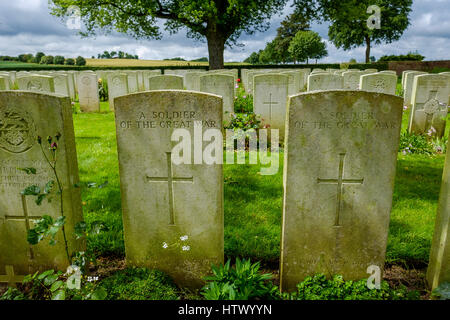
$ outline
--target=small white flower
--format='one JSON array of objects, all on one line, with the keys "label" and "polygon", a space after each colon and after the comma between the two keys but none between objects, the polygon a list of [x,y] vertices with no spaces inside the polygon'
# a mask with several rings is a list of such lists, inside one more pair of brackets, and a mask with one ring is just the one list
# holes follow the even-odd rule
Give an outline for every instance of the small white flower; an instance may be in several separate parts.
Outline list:
[{"label": "small white flower", "polygon": [[179,240],[183,241],[187,241],[188,239],[188,235],[186,235],[179,238],[181,239]]},{"label": "small white flower", "polygon": [[164,242],[162,247],[165,249],[169,248],[168,247],[168,244],[165,242]]},{"label": "small white flower", "polygon": [[190,251],[190,246],[183,246],[182,249],[184,251]]}]

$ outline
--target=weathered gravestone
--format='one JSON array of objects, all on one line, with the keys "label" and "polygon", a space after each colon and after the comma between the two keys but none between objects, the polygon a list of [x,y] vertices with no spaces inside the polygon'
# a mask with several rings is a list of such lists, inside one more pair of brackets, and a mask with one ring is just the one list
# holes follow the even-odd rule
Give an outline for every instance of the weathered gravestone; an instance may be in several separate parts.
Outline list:
[{"label": "weathered gravestone", "polygon": [[52,73],[48,75],[53,78],[54,81],[55,93],[61,95],[70,97],[69,83],[68,76],[63,74],[56,73]]},{"label": "weathered gravestone", "polygon": [[426,72],[414,71],[413,72],[409,72],[405,74],[404,91],[404,105],[410,107],[412,104],[412,100],[413,90],[414,80],[416,76],[428,74]]},{"label": "weathered gravestone", "polygon": [[66,75],[67,75],[68,79],[69,93],[71,99],[74,100],[75,100],[76,96],[76,92],[75,88],[76,88],[74,81],[75,81],[75,76],[73,71],[68,71]]},{"label": "weathered gravestone", "polygon": [[180,286],[199,287],[203,284],[203,278],[209,271],[212,263],[217,264],[222,263],[224,258],[223,199],[223,176],[221,164],[206,165],[195,156],[185,164],[175,164],[172,157],[180,153],[173,150],[178,141],[172,142],[171,137],[175,129],[184,129],[190,136],[190,141],[184,141],[190,149],[185,151],[191,155],[192,146],[197,145],[195,152],[202,152],[201,139],[207,128],[222,132],[222,99],[214,95],[185,91],[154,91],[116,98],[115,102],[117,135],[122,197],[124,233],[127,263],[134,266],[143,266],[161,270],[172,276]]},{"label": "weathered gravestone", "polygon": [[328,90],[343,89],[343,77],[335,74],[315,73],[317,74],[311,74],[308,78],[308,91],[323,90]]},{"label": "weathered gravestone", "polygon": [[206,73],[204,72],[188,72],[184,77],[184,85],[187,90],[196,91],[200,91],[200,77],[206,75]]},{"label": "weathered gravestone", "polygon": [[21,90],[44,93],[54,93],[55,91],[54,81],[52,77],[48,76],[32,75],[28,75],[30,76],[25,76],[17,78],[17,82],[20,91]]},{"label": "weathered gravestone", "polygon": [[129,94],[128,89],[128,75],[126,74],[120,74],[114,73],[108,75],[108,94],[110,110],[114,110],[114,99],[117,97]]},{"label": "weathered gravestone", "polygon": [[149,86],[150,90],[170,90],[168,89],[177,90],[183,90],[184,88],[183,77],[181,76],[169,75],[162,75],[160,76],[154,76],[149,78]]},{"label": "weathered gravestone", "polygon": [[0,71],[0,77],[4,77],[8,78],[10,88],[14,86],[17,76],[17,75],[16,71],[12,71],[8,72],[4,71]]},{"label": "weathered gravestone", "polygon": [[263,126],[266,126],[271,129],[279,129],[279,138],[283,141],[285,133],[286,106],[288,95],[288,76],[279,74],[265,74],[263,75],[258,75],[253,77],[254,87],[253,91],[254,93],[253,107],[254,113],[261,116],[261,121]]},{"label": "weathered gravestone", "polygon": [[300,91],[303,92],[307,91],[307,87],[308,77],[310,73],[310,70],[308,69],[299,69],[295,71],[301,74],[301,78]]},{"label": "weathered gravestone", "polygon": [[342,72],[344,86],[342,87],[345,89],[354,90],[359,90],[360,78],[363,74],[364,76],[364,72],[359,71],[355,71],[351,70],[353,71]]},{"label": "weathered gravestone", "polygon": [[426,133],[431,129],[431,134],[441,138],[445,132],[446,123],[448,98],[450,94],[450,78],[443,75],[422,75],[416,76],[414,80],[412,100],[412,106],[409,121],[409,132],[421,134]]},{"label": "weathered gravestone", "polygon": [[362,75],[360,79],[359,89],[365,91],[381,93],[395,95],[397,86],[397,76],[392,74],[384,73],[376,73],[372,74]]},{"label": "weathered gravestone", "polygon": [[100,102],[98,84],[97,75],[93,73],[81,73],[78,77],[78,81],[80,109],[83,112],[100,112]]},{"label": "weathered gravestone", "polygon": [[383,269],[384,265],[402,117],[402,99],[396,96],[358,91],[330,91],[302,94],[289,99],[284,175],[284,199],[281,264],[281,282],[283,290],[295,290],[297,284],[308,276],[322,273],[328,276],[338,274],[349,280],[368,278],[367,268],[373,265]]},{"label": "weathered gravestone", "polygon": [[404,90],[405,86],[406,74],[410,72],[412,72],[415,70],[406,70],[402,72],[402,87]]},{"label": "weathered gravestone", "polygon": [[161,75],[161,71],[159,70],[145,70],[141,72],[143,73],[142,74],[143,80],[145,90],[150,90],[149,79],[150,77],[154,76]]},{"label": "weathered gravestone", "polygon": [[447,155],[444,170],[438,209],[433,240],[431,250],[429,263],[427,273],[427,278],[429,286],[434,289],[444,282],[450,282],[450,150],[450,141],[447,148]]},{"label": "weathered gravestone", "polygon": [[[0,91],[0,275],[4,276],[2,282],[14,274],[19,276],[55,268],[64,272],[68,264],[62,232],[58,232],[55,246],[50,246],[48,240],[42,241],[38,245],[30,246],[27,241],[27,230],[34,228],[34,222],[44,215],[48,215],[55,219],[61,216],[61,203],[56,184],[52,193],[53,197],[51,202],[44,200],[40,207],[35,204],[36,197],[20,195],[23,190],[34,185],[43,189],[49,181],[57,181],[55,176],[43,153],[51,159],[46,137],[51,135],[56,142],[56,134],[62,134],[58,142],[56,169],[63,190],[62,194],[64,214],[66,218],[65,226],[70,253],[83,251],[83,244],[75,240],[74,225],[82,220],[81,197],[79,188],[74,187],[79,183],[71,103],[69,98],[21,91]],[[20,169],[35,168],[36,174],[28,174]],[[42,137],[43,152],[38,142],[38,136]]]},{"label": "weathered gravestone", "polygon": [[234,76],[230,75],[214,74],[210,74],[208,75],[204,75],[200,77],[200,91],[217,95],[222,96],[223,100],[223,121],[227,123],[231,120],[231,114],[234,113]]},{"label": "weathered gravestone", "polygon": [[280,74],[288,76],[288,95],[294,95],[300,93],[304,88],[304,76],[302,73],[295,71],[289,71],[287,72],[281,72]]},{"label": "weathered gravestone", "polygon": [[138,77],[138,73],[134,71],[126,71],[127,76],[128,80],[128,92],[131,93],[135,93],[139,91]]},{"label": "weathered gravestone", "polygon": [[0,90],[8,90],[10,89],[9,78],[9,77],[4,76],[0,76]]},{"label": "weathered gravestone", "polygon": [[254,88],[254,77],[257,75],[263,75],[270,72],[266,72],[259,70],[252,70],[248,72],[247,73],[247,82],[243,84],[245,88],[248,93],[254,93],[254,91],[252,91]]}]

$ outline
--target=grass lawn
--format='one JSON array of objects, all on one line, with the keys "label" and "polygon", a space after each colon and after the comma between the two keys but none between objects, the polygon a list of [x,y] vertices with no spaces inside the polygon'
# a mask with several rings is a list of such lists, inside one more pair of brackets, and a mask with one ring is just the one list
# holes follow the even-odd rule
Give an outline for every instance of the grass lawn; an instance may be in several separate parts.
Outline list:
[{"label": "grass lawn", "polygon": [[[280,159],[280,170],[276,176],[259,176],[259,165],[224,165],[225,229],[225,254],[230,257],[243,257],[261,261],[275,268],[279,261],[283,188],[282,187],[282,159]],[[124,256],[118,162],[115,133],[114,114],[108,112],[108,103],[102,103],[102,114],[75,114],[74,119],[80,175],[83,189],[82,193],[84,213],[87,222],[102,221],[108,226],[109,230],[98,235],[91,235],[88,239],[88,248],[101,256]],[[427,263],[433,232],[443,168],[444,156],[405,155],[399,154],[398,168],[394,194],[386,262],[403,264],[407,266],[423,266]],[[408,115],[404,114],[404,131]]]},{"label": "grass lawn", "polygon": [[39,66],[39,64],[32,63],[28,63],[15,61],[0,61],[0,67],[14,70],[16,68],[24,67],[28,67]]},{"label": "grass lawn", "polygon": [[[89,67],[160,67],[175,66],[179,67],[194,66],[203,66],[208,67],[210,63],[206,62],[178,61],[170,60],[147,60],[125,59],[86,59],[87,65]],[[225,63],[225,65],[246,65],[246,63]]]}]

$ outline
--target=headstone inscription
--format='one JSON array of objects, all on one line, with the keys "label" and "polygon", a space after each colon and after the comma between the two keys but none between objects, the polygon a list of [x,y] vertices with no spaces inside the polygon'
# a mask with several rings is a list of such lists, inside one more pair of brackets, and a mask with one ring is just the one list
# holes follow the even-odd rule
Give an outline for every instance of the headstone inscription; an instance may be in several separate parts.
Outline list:
[{"label": "headstone inscription", "polygon": [[[56,243],[53,247],[47,240],[32,246],[27,242],[27,232],[34,227],[34,223],[44,215],[51,216],[54,220],[61,216],[61,200],[64,216],[66,217],[65,224],[69,254],[84,251],[82,242],[76,240],[74,233],[75,224],[82,221],[81,197],[79,188],[74,186],[79,183],[71,103],[69,98],[55,95],[50,95],[21,91],[5,91],[0,93],[0,275],[9,277],[11,281],[17,281],[14,277],[51,269],[65,271],[69,263],[65,249],[65,243],[61,230],[56,234]],[[48,147],[39,144],[38,136],[44,137],[51,136],[58,145],[57,152],[56,172],[62,187],[62,193],[59,195],[55,185],[52,191],[53,197],[51,201],[44,200],[41,206],[36,205],[34,197],[20,194],[23,190],[34,185],[43,190],[49,181],[56,181],[56,177],[45,156],[50,157]],[[35,174],[29,174],[20,168],[36,170]],[[55,139],[58,133],[62,134],[60,140]],[[42,144],[47,143],[47,138],[43,138]]]},{"label": "headstone inscription", "polygon": [[280,139],[283,140],[285,131],[286,106],[288,95],[288,76],[279,74],[263,74],[254,76],[253,80],[254,86],[253,93],[254,91],[254,103],[253,107],[254,113],[261,116],[262,125],[271,129],[278,129]]},{"label": "headstone inscription", "polygon": [[450,78],[443,75],[430,74],[428,75],[419,75],[414,78],[413,92],[411,105],[412,104],[409,121],[409,132],[419,134],[428,133],[429,129],[431,134],[440,138],[444,136],[446,124],[448,96],[450,95]]},{"label": "headstone inscription", "polygon": [[295,290],[298,283],[307,277],[320,273],[330,276],[338,274],[349,280],[367,279],[367,267],[376,265],[382,270],[384,265],[402,117],[402,99],[396,96],[359,91],[333,91],[306,93],[289,98],[284,177],[284,203],[282,229],[281,278],[282,289],[286,291]]},{"label": "headstone inscription", "polygon": [[152,91],[116,98],[115,105],[120,175],[121,181],[124,233],[127,263],[134,266],[143,266],[161,270],[172,276],[177,283],[182,286],[199,288],[204,284],[203,277],[208,274],[212,263],[216,264],[223,263],[224,256],[223,201],[223,176],[221,164],[205,164],[195,156],[194,162],[177,164],[173,162],[175,142],[170,138],[176,129],[182,129],[192,137],[187,143],[189,149],[200,142],[200,153],[203,134],[207,134],[207,129],[222,130],[222,98],[214,95],[188,91],[166,90],[168,91]]},{"label": "headstone inscription", "polygon": [[397,86],[397,76],[392,74],[384,73],[372,73],[374,74],[369,74],[361,76],[359,86],[360,90],[395,95]]}]

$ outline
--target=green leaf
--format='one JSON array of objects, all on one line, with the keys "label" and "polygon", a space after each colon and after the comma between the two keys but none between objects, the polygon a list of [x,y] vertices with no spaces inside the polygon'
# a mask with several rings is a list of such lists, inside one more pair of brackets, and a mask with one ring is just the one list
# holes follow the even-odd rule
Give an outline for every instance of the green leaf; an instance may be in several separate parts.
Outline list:
[{"label": "green leaf", "polygon": [[38,171],[34,168],[19,168],[17,169],[25,172],[29,175],[33,174],[34,176],[37,172]]},{"label": "green leaf", "polygon": [[61,216],[59,217],[55,220],[55,221],[54,225],[58,227],[62,227],[65,223],[66,218],[65,216]]},{"label": "green leaf", "polygon": [[450,282],[445,282],[443,283],[433,291],[433,295],[438,297],[442,300],[450,300]]},{"label": "green leaf", "polygon": [[22,195],[29,196],[38,196],[41,192],[41,190],[39,186],[34,185],[26,188],[21,192]]},{"label": "green leaf", "polygon": [[46,196],[46,194],[39,194],[36,199],[35,202],[38,206],[40,206],[45,198]]},{"label": "green leaf", "polygon": [[105,300],[107,296],[107,292],[106,289],[100,286],[101,287],[96,288],[96,290],[92,293],[91,298],[91,300]]},{"label": "green leaf", "polygon": [[42,280],[48,276],[54,274],[54,270],[48,270],[46,271],[45,271],[39,275],[37,277],[38,280]]},{"label": "green leaf", "polygon": [[52,285],[50,289],[51,292],[54,292],[60,289],[64,284],[64,282],[62,281],[55,281]]},{"label": "green leaf", "polygon": [[52,298],[52,300],[65,300],[65,291],[62,289],[59,290],[53,293]]},{"label": "green leaf", "polygon": [[50,193],[53,188],[55,182],[53,181],[49,181],[46,185],[44,189],[44,193],[46,194]]},{"label": "green leaf", "polygon": [[46,286],[50,286],[54,284],[57,280],[58,279],[58,275],[57,274],[53,274],[48,276],[44,279],[44,285]]},{"label": "green leaf", "polygon": [[27,240],[29,244],[33,245],[37,245],[39,242],[39,233],[35,232],[37,231],[33,229],[29,230],[28,229],[27,236]]}]

